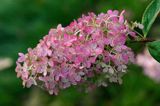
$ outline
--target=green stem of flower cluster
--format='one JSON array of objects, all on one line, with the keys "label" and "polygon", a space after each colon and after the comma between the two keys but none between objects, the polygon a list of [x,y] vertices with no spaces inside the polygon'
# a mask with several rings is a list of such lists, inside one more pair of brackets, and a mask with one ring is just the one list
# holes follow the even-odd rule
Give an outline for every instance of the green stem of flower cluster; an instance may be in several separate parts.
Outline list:
[{"label": "green stem of flower cluster", "polygon": [[143,38],[139,40],[132,40],[128,42],[133,43],[138,42],[141,43],[146,43],[156,41],[155,39],[149,38]]}]

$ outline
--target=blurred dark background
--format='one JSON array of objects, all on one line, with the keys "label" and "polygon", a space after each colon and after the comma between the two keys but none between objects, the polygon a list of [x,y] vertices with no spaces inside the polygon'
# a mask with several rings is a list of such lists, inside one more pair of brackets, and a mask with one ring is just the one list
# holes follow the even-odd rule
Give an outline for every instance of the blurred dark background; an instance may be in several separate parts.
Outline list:
[{"label": "blurred dark background", "polygon": [[[53,96],[48,94],[48,92],[44,91],[37,87],[33,87],[29,89],[23,88],[21,80],[16,77],[15,68],[15,62],[18,56],[18,52],[26,53],[28,47],[35,47],[41,38],[47,34],[50,28],[55,28],[60,22],[63,26],[67,26],[70,22],[79,17],[83,14],[87,14],[87,12],[94,12],[97,14],[103,12],[105,12],[109,9],[126,10],[126,16],[128,20],[140,21],[143,13],[146,7],[150,0],[0,0],[0,106],[160,106],[160,83],[158,83],[143,74],[143,70],[138,66],[134,65],[130,65],[128,73],[123,77],[124,81],[122,85],[116,84],[111,84],[106,88],[100,87],[91,92],[87,93],[79,91],[74,87],[61,91],[58,96]],[[158,18],[155,23],[150,32],[150,35],[160,35],[160,23]]]}]

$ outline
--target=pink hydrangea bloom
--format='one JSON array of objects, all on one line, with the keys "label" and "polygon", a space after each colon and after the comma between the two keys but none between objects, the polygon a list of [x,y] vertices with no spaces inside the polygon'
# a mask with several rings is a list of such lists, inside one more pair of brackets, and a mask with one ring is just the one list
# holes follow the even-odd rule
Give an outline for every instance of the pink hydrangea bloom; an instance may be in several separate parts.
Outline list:
[{"label": "pink hydrangea bloom", "polygon": [[146,48],[143,54],[141,54],[137,55],[137,64],[143,67],[145,75],[149,76],[149,77],[158,82],[160,81],[160,63],[155,60],[149,53],[147,49]]},{"label": "pink hydrangea bloom", "polygon": [[[42,39],[36,47],[32,49],[28,49],[28,53],[24,54],[20,53],[17,61],[17,65],[16,70],[18,78],[19,76],[23,81],[23,85],[29,87],[32,85],[37,85],[42,87],[46,89],[51,94],[58,94],[59,90],[67,88],[73,85],[79,85],[84,83],[92,86],[97,85],[106,85],[107,82],[117,82],[121,83],[121,79],[122,75],[126,72],[126,65],[130,62],[134,62],[134,55],[131,49],[125,45],[125,43],[129,34],[135,35],[133,31],[131,31],[128,24],[123,15],[124,11],[120,13],[116,10],[109,10],[106,14],[102,13],[97,16],[93,13],[90,13],[86,16],[84,15],[76,21],[71,22],[70,26],[63,27],[60,25],[55,29],[51,29],[48,34]],[[97,78],[94,82],[91,78]]]}]

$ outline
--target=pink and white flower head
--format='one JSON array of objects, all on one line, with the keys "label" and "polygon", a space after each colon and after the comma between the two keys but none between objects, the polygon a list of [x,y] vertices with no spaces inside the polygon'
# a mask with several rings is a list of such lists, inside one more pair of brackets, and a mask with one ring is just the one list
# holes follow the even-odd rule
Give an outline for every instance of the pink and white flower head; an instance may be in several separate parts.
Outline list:
[{"label": "pink and white flower head", "polygon": [[158,82],[160,81],[160,63],[155,60],[150,54],[147,49],[145,49],[143,54],[141,54],[137,55],[137,64],[143,67],[145,75],[149,76],[149,77]]},{"label": "pink and white flower head", "polygon": [[16,70],[18,78],[19,76],[23,81],[23,85],[29,87],[32,85],[37,85],[42,87],[46,89],[51,94],[58,94],[59,90],[67,88],[73,85],[87,84],[90,85],[105,85],[109,82],[117,82],[121,83],[121,79],[122,75],[126,72],[127,67],[125,66],[130,62],[134,62],[134,55],[131,49],[124,44],[129,36],[135,37],[135,32],[131,31],[127,22],[124,18],[123,11],[119,14],[118,10],[110,10],[106,13],[102,13],[97,16],[93,13],[90,13],[86,16],[84,15],[76,21],[71,22],[70,26],[64,27],[60,25],[55,29],[51,29],[48,34],[42,39],[36,47],[32,49],[28,49],[28,53],[26,54],[19,53],[19,58],[17,61],[17,65]]}]

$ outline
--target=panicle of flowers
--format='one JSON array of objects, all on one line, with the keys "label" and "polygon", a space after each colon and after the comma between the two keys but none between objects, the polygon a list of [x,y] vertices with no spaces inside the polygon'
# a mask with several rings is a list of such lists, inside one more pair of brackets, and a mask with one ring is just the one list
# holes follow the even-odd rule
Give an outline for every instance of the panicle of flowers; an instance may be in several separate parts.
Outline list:
[{"label": "panicle of flowers", "polygon": [[136,58],[137,62],[138,65],[142,66],[142,67],[144,70],[144,74],[148,76],[152,79],[156,81],[156,82],[160,82],[160,63],[157,61],[152,57],[147,49],[145,49],[143,54],[138,54]]},{"label": "panicle of flowers", "polygon": [[107,13],[102,13],[97,16],[93,13],[90,13],[86,16],[84,15],[76,21],[71,22],[69,26],[65,27],[58,25],[56,29],[51,29],[48,34],[41,40],[37,46],[33,49],[29,48],[27,54],[19,53],[19,57],[16,63],[17,65],[16,70],[18,78],[19,76],[23,81],[23,86],[29,87],[32,85],[37,85],[42,87],[46,89],[51,94],[55,94],[57,95],[60,89],[64,89],[69,87],[73,85],[78,85],[83,84],[88,85],[88,87],[95,85],[98,86],[106,86],[108,82],[117,82],[122,83],[121,77],[125,73],[127,68],[127,64],[134,61],[134,55],[131,49],[125,45],[126,41],[129,37],[136,37],[134,32],[130,28],[128,22],[124,18],[124,10],[120,13],[116,10],[113,11],[109,9]]}]

